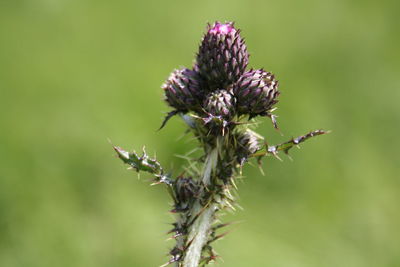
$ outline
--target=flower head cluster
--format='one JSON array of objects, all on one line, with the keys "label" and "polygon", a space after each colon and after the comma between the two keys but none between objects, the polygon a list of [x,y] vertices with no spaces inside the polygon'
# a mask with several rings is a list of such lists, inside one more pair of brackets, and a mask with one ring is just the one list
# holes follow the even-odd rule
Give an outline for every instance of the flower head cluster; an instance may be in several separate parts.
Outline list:
[{"label": "flower head cluster", "polygon": [[244,39],[240,35],[240,30],[236,29],[233,23],[223,23],[217,22],[212,25],[208,25],[207,31],[202,40],[196,58],[193,69],[180,69],[173,72],[163,86],[166,101],[175,111],[184,113],[191,112],[204,119],[205,123],[212,126],[219,125],[224,128],[235,123],[235,119],[247,114],[250,118],[257,116],[270,116],[274,105],[278,102],[277,98],[279,94],[278,87],[278,82],[272,74],[261,69],[257,70],[246,70],[249,57]]}]

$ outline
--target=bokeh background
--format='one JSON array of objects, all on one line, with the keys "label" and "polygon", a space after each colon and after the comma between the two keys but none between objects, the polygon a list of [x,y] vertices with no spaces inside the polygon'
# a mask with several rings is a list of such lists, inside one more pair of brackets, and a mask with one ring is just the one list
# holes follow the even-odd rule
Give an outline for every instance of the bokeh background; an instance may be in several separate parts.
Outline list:
[{"label": "bokeh background", "polygon": [[191,65],[206,23],[221,20],[235,21],[246,40],[251,56],[250,65],[256,68],[263,67],[275,73],[280,81],[279,123],[284,136],[277,134],[267,119],[258,129],[270,143],[276,143],[318,128],[331,129],[333,134],[315,138],[292,152],[293,162],[284,157],[283,163],[270,157],[264,161],[265,177],[253,165],[245,168],[246,177],[239,185],[242,210],[224,217],[225,221],[240,221],[226,238],[215,245],[222,257],[216,266],[292,267],[395,267],[400,266],[400,165],[399,157],[400,101],[400,26],[398,1],[296,0],[247,1],[231,0],[176,1],[26,0],[2,0],[0,7],[0,267],[23,267],[158,266],[167,261],[166,252],[174,245],[165,234],[173,220],[169,212],[169,200],[162,187],[148,187],[149,176],[144,175],[139,179],[116,159],[108,140],[127,149],[140,150],[144,144],[150,153],[156,153],[160,161],[176,173],[185,162],[174,155],[184,153],[196,145],[182,136],[185,126],[178,118],[173,118],[164,130],[156,132],[168,107],[163,102],[160,86],[174,68]]}]

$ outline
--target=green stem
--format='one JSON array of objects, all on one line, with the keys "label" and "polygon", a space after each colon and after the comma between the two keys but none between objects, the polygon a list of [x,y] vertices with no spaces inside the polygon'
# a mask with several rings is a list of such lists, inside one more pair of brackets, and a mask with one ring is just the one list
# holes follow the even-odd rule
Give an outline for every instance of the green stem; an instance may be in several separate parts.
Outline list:
[{"label": "green stem", "polygon": [[[198,216],[190,228],[188,238],[189,245],[186,251],[184,258],[182,267],[197,267],[200,261],[203,247],[205,246],[208,240],[212,224],[214,220],[214,216],[217,209],[217,204],[211,201],[207,206],[203,206],[200,197],[194,204],[191,211],[192,216]],[[218,161],[218,147],[215,147],[207,156],[203,172],[202,179],[205,188],[212,184],[212,176]]]}]

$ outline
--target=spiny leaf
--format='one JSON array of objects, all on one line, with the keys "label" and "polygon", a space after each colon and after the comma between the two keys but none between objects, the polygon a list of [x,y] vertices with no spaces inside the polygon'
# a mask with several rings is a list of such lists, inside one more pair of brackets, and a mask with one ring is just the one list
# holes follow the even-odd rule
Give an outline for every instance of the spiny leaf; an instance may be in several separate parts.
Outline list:
[{"label": "spiny leaf", "polygon": [[266,151],[258,152],[251,155],[251,157],[255,157],[259,159],[264,156],[268,155],[272,155],[278,158],[279,159],[280,158],[276,155],[281,151],[282,151],[286,154],[288,154],[289,150],[295,146],[299,145],[299,144],[304,142],[309,139],[316,136],[330,133],[330,131],[319,130],[315,130],[310,132],[305,135],[300,136],[296,138],[292,138],[292,139],[286,142],[276,145],[268,146],[267,144],[266,149]]},{"label": "spiny leaf", "polygon": [[131,153],[126,151],[119,147],[115,146],[113,146],[114,150],[116,151],[119,158],[125,163],[129,165],[137,171],[143,171],[151,173],[155,175],[157,175],[162,176],[163,172],[163,170],[160,164],[157,160],[150,158],[146,153],[144,149],[143,150],[143,155],[140,157],[134,152]]}]

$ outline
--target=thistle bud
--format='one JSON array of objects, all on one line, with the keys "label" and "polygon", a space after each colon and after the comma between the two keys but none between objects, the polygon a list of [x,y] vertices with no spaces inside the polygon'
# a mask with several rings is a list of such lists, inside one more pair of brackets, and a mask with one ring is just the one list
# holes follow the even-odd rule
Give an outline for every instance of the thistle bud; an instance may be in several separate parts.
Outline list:
[{"label": "thistle bud", "polygon": [[244,163],[251,154],[253,154],[262,148],[262,143],[263,137],[262,137],[255,132],[249,129],[248,128],[245,132],[238,134],[237,139],[238,146],[237,151],[237,160],[242,166]]},{"label": "thistle bud", "polygon": [[162,86],[164,90],[165,94],[165,99],[167,103],[178,111],[186,112],[190,110],[195,110],[199,108],[199,104],[202,98],[202,93],[200,89],[199,80],[198,74],[194,71],[184,68],[185,69],[174,70],[168,79]]},{"label": "thistle bud", "polygon": [[202,40],[197,57],[195,68],[203,79],[207,82],[209,90],[215,90],[219,88],[225,88],[229,85],[238,80],[240,76],[244,73],[248,63],[248,57],[249,57],[244,40],[240,36],[240,30],[235,29],[233,23],[222,24],[217,22],[212,26],[209,25],[206,33]]},{"label": "thistle bud", "polygon": [[175,207],[175,211],[181,211],[186,210],[188,206],[190,201],[194,199],[194,198],[198,193],[199,187],[197,183],[191,178],[184,178],[181,177],[177,178],[174,185],[174,189],[178,202]]},{"label": "thistle bud", "polygon": [[232,95],[232,94],[225,90],[218,90],[210,93],[205,100],[204,105],[204,109],[209,113],[215,116],[220,116],[224,118],[228,118],[232,117],[234,110],[234,99]]},{"label": "thistle bud", "polygon": [[259,115],[265,115],[271,110],[272,106],[278,102],[277,98],[280,93],[278,90],[278,82],[275,78],[274,75],[269,72],[265,72],[264,70],[250,70],[242,75],[238,81],[233,87],[233,92],[237,99],[237,109],[240,114],[248,114],[252,117]]}]

